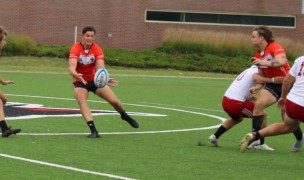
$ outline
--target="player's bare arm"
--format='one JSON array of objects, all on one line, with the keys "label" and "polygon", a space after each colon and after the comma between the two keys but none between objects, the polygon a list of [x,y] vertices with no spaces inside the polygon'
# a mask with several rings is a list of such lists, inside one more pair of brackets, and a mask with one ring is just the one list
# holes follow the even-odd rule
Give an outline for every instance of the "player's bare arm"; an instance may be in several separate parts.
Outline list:
[{"label": "player's bare arm", "polygon": [[264,85],[265,84],[258,84],[254,86],[249,89],[249,92],[252,94],[257,94],[259,91]]},{"label": "player's bare arm", "polygon": [[86,84],[88,83],[84,80],[82,76],[84,76],[80,73],[77,73],[76,69],[77,65],[77,60],[75,59],[71,59],[70,58],[69,63],[68,69],[70,74],[71,75],[76,78],[80,80],[82,83]]},{"label": "player's bare arm", "polygon": [[280,54],[276,56],[275,57],[275,58],[269,61],[263,61],[260,59],[253,57],[252,65],[253,64],[259,66],[277,67],[281,67],[285,65],[287,61],[286,55],[284,54]]},{"label": "player's bare arm", "polygon": [[252,77],[253,81],[258,84],[264,84],[268,82],[265,82],[266,77],[267,78],[263,71],[260,69],[259,68],[258,73],[253,74]]},{"label": "player's bare arm", "polygon": [[284,77],[276,77],[272,78],[272,83],[277,84],[282,84],[284,79],[286,78]]},{"label": "player's bare arm", "polygon": [[14,81],[10,80],[3,80],[1,77],[0,79],[0,83],[3,85],[14,84]]},{"label": "player's bare arm", "polygon": [[103,60],[97,60],[96,63],[96,70],[100,69],[101,68],[105,68],[105,64]]},{"label": "player's bare arm", "polygon": [[258,84],[264,84],[269,83],[278,84],[282,84],[283,81],[285,77],[278,77],[280,76],[272,78],[265,77],[259,74],[254,74],[253,76],[253,80]]},{"label": "player's bare arm", "polygon": [[[249,89],[249,92],[252,94],[257,94],[262,87],[264,86],[265,82],[264,82],[266,78],[267,79],[269,78],[265,77],[265,76],[264,72],[260,69],[259,68],[258,73],[253,74],[252,79],[253,77],[253,81],[257,84],[256,85]],[[262,81],[263,79],[264,81]]]},{"label": "player's bare arm", "polygon": [[296,79],[296,78],[289,74],[288,74],[284,80],[282,86],[281,98],[279,99],[277,103],[277,107],[280,109],[284,109],[285,104],[285,100],[290,89],[294,83]]}]

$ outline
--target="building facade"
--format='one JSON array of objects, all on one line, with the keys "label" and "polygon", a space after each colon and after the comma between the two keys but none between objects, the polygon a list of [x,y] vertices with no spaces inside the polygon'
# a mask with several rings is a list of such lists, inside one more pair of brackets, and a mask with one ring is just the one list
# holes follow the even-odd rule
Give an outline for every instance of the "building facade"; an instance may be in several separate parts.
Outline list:
[{"label": "building facade", "polygon": [[[263,22],[268,17],[278,17],[275,19],[270,19],[274,24],[272,28],[275,36],[282,36],[302,42],[304,41],[304,33],[303,0],[196,0],[115,0],[5,0],[0,0],[1,4],[0,9],[0,25],[5,26],[8,31],[14,33],[27,35],[33,38],[38,44],[59,45],[72,45],[76,39],[74,34],[79,35],[83,26],[92,25],[97,29],[96,40],[102,47],[116,48],[120,48],[128,50],[135,50],[149,48],[157,46],[161,43],[164,30],[168,28],[181,28],[188,29],[221,31],[246,33],[250,36],[254,23],[259,21]],[[241,24],[233,20],[241,19]],[[247,23],[243,24],[243,19]],[[221,18],[221,21],[216,21]],[[281,21],[283,25],[280,26]]]}]

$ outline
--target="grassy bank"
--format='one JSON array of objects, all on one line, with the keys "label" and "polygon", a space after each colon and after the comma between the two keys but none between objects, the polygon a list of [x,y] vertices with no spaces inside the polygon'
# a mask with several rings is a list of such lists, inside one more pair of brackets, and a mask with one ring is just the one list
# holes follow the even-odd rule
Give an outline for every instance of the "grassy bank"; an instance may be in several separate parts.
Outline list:
[{"label": "grassy bank", "polygon": [[[165,70],[173,69],[177,71],[192,72],[203,72],[216,73],[235,74],[239,73],[251,65],[251,58],[256,50],[250,42],[250,34],[219,32],[176,29],[168,29],[164,32],[163,43],[155,48],[136,51],[128,51],[121,49],[113,49],[104,47],[105,57],[107,65],[113,67],[119,67],[134,68],[148,70],[160,69]],[[27,67],[28,69],[32,62],[34,67],[38,67],[43,71],[53,71],[62,68],[61,66],[64,65],[63,69],[66,70],[67,58],[70,47],[66,46],[55,46],[39,45],[26,55],[42,58],[31,58],[31,63],[27,65],[28,58],[22,57],[12,57],[8,62],[4,62],[8,66],[19,67],[23,69]],[[289,39],[278,37],[276,40],[284,47],[291,65],[296,58],[304,53],[304,44],[302,43],[293,41]],[[1,59],[5,61],[8,55],[14,55],[14,52],[29,52],[20,50],[22,46],[19,46],[19,50],[14,50],[13,46],[9,46],[3,50]],[[45,61],[50,64],[55,68],[45,67]],[[16,41],[18,45],[23,42]],[[7,42],[9,44],[15,42]],[[53,57],[49,59],[46,57]]]},{"label": "grassy bank", "polygon": [[[16,71],[23,72],[21,71],[34,72],[40,72],[53,73],[51,72],[60,73],[68,73],[68,61],[63,58],[37,57],[24,56],[14,56],[10,57],[0,57],[0,71],[5,72],[12,71]],[[162,69],[158,68],[142,69],[127,67],[109,65],[107,64],[107,68],[111,74],[139,75],[160,76],[168,76],[191,77],[219,77],[230,78],[234,77],[234,75],[223,73],[197,72],[199,71],[184,71],[172,69]]]}]

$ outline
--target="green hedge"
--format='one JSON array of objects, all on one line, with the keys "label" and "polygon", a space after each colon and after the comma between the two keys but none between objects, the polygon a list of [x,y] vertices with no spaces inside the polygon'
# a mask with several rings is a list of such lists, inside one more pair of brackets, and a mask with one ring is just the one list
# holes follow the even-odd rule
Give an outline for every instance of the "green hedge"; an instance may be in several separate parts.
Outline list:
[{"label": "green hedge", "polygon": [[120,66],[140,68],[168,68],[180,70],[191,71],[219,72],[228,73],[239,73],[244,69],[250,66],[250,58],[247,56],[241,55],[233,57],[220,56],[216,54],[198,53],[193,52],[192,54],[188,52],[185,54],[172,49],[168,52],[164,52],[160,51],[161,47],[160,48],[148,50],[132,52],[125,51],[120,49],[105,49],[105,57],[108,64],[114,66]]},{"label": "green hedge", "polygon": [[34,52],[32,54],[33,56],[44,57],[51,57],[66,58],[68,57],[70,48],[69,46],[52,46],[42,45],[38,45]]},{"label": "green hedge", "polygon": [[[156,48],[138,51],[127,51],[119,49],[104,48],[105,56],[107,65],[140,68],[150,68],[173,69],[188,71],[194,71],[217,72],[234,74],[240,72],[251,65],[251,58],[255,49],[253,48],[237,47],[226,45],[216,46],[211,44],[199,43],[181,42],[175,41],[177,42],[165,42],[160,46]],[[59,46],[37,45],[31,38],[24,36],[19,36],[14,34],[9,36],[7,45],[3,50],[2,55],[28,55],[42,57],[48,57],[67,58],[70,50],[70,46]],[[287,54],[291,54],[296,57],[296,55],[291,52]]]},{"label": "green hedge", "polygon": [[23,55],[28,55],[32,54],[35,50],[37,46],[34,40],[27,36],[23,35],[19,35],[12,33],[10,33],[7,38],[7,43],[5,47],[2,51],[2,55],[10,56]]},{"label": "green hedge", "polygon": [[218,45],[205,43],[205,42],[196,43],[194,42],[174,41],[175,42],[169,41],[165,41],[167,42],[163,42],[161,46],[155,49],[158,51],[163,52],[165,52],[171,54],[215,54],[219,56],[232,57],[247,55],[245,56],[250,56],[254,53],[254,48],[252,47],[237,46],[229,44]]}]

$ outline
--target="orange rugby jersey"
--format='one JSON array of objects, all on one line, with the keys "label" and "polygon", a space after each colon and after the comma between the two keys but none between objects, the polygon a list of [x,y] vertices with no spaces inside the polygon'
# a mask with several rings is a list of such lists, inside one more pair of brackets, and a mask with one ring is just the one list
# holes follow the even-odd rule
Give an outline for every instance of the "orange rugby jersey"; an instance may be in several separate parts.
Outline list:
[{"label": "orange rugby jersey", "polygon": [[[272,42],[268,44],[269,45],[265,48],[264,52],[258,51],[254,54],[254,58],[255,57],[262,60],[263,61],[268,61],[273,60],[275,56],[282,54],[286,54],[285,50],[279,44],[275,42]],[[282,67],[276,67],[276,68],[264,66],[259,66],[260,69],[265,73],[266,77],[271,78],[278,76],[285,77],[288,73],[290,69],[290,64],[289,66],[288,60],[285,65]]]},{"label": "orange rugby jersey", "polygon": [[[93,81],[95,72],[96,72],[96,61],[100,60],[104,61],[104,55],[103,51],[97,44],[93,43],[87,53],[84,49],[80,42],[76,42],[72,47],[70,51],[69,58],[69,60],[73,59],[77,59],[77,65],[76,69],[77,73],[79,73],[83,74],[83,78],[88,82]],[[74,77],[72,82],[79,82],[80,80]]]}]

